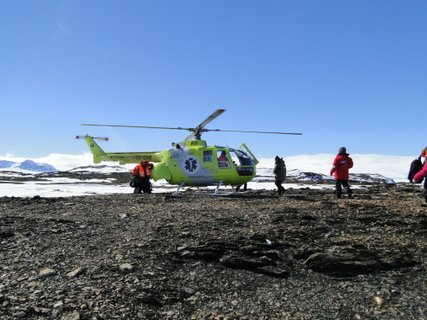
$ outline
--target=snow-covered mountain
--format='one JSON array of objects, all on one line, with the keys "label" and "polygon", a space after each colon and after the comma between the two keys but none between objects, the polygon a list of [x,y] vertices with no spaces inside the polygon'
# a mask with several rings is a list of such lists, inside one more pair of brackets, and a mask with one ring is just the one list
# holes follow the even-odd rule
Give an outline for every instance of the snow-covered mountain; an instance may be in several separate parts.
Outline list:
[{"label": "snow-covered mountain", "polygon": [[[335,181],[333,176],[312,172],[305,172],[297,169],[293,169],[288,171],[286,181],[289,182],[319,183],[330,183]],[[350,183],[371,184],[379,183],[384,184],[395,184],[394,179],[378,174],[356,173],[349,173]],[[274,176],[272,168],[261,168],[257,170],[257,181],[274,181]]]},{"label": "snow-covered mountain", "polygon": [[56,168],[51,165],[43,163],[39,163],[31,160],[26,160],[19,163],[19,162],[10,161],[6,160],[0,160],[0,169],[4,170],[15,171],[29,171],[38,173],[43,172],[54,172],[58,171]]},{"label": "snow-covered mountain", "polygon": [[0,160],[0,169],[6,168],[10,168],[16,165],[16,162],[5,160]]},{"label": "snow-covered mountain", "polygon": [[24,160],[18,167],[24,170],[40,172],[54,172],[58,171],[57,169],[52,166],[48,164],[40,163],[35,162],[31,160]]}]

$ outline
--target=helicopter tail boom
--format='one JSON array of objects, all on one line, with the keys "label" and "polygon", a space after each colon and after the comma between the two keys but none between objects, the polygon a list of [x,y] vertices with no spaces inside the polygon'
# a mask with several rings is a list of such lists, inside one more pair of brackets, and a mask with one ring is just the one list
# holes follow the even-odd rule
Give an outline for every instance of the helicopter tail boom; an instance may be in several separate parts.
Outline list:
[{"label": "helicopter tail boom", "polygon": [[94,141],[97,140],[106,141],[110,140],[106,137],[94,137],[87,135],[83,136],[79,135],[75,139],[84,139],[90,150],[93,156],[93,163],[99,163],[103,161],[118,161],[121,165],[131,163],[138,163],[143,160],[146,160],[150,162],[160,162],[161,160],[159,151],[143,152],[106,152]]}]

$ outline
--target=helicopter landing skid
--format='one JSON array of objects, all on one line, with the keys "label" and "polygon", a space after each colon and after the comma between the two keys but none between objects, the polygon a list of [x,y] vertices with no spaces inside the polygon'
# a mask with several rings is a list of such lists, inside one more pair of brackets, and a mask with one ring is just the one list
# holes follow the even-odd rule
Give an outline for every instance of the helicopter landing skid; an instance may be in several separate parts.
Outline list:
[{"label": "helicopter landing skid", "polygon": [[219,191],[219,187],[223,184],[222,181],[220,181],[217,186],[214,193],[211,195],[216,196],[234,196],[238,194],[236,189],[232,185],[232,192],[221,192]]},{"label": "helicopter landing skid", "polygon": [[172,195],[176,195],[180,194],[180,190],[185,186],[185,184],[183,181],[178,187],[176,191],[172,193]]}]

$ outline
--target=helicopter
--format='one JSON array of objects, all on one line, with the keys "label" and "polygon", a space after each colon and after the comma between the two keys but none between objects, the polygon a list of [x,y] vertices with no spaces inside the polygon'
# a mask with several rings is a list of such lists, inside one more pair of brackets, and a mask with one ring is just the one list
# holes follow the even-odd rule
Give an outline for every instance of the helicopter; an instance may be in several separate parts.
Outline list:
[{"label": "helicopter", "polygon": [[216,186],[215,194],[218,194],[220,185],[231,185],[234,194],[236,191],[236,187],[246,184],[255,177],[258,160],[244,142],[239,148],[219,146],[208,146],[206,141],[201,139],[202,133],[209,132],[233,132],[267,134],[301,135],[301,133],[243,130],[232,130],[210,129],[205,128],[206,125],[223,113],[226,109],[218,109],[194,128],[149,126],[135,125],[101,124],[81,124],[82,126],[99,127],[130,128],[137,128],[171,130],[183,130],[191,132],[181,143],[173,142],[170,148],[162,151],[136,152],[105,152],[95,141],[108,141],[107,137],[94,137],[87,135],[77,135],[76,139],[84,139],[92,153],[94,163],[99,163],[103,161],[118,161],[120,165],[131,163],[139,163],[144,160],[155,163],[151,172],[151,177],[154,181],[165,179],[169,184],[178,185],[177,193],[185,186],[194,186],[199,187]]}]

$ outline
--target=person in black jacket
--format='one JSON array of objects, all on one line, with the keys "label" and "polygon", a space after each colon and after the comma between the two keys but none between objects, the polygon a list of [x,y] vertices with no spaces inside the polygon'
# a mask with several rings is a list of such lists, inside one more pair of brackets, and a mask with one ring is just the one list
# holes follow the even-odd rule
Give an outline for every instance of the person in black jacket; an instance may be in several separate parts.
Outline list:
[{"label": "person in black jacket", "polygon": [[274,167],[273,172],[275,176],[275,184],[278,190],[278,194],[281,195],[286,191],[282,185],[286,178],[286,166],[284,160],[278,156],[276,156],[275,159],[275,163]]},{"label": "person in black jacket", "polygon": [[422,161],[421,160],[421,154],[418,158],[414,159],[411,163],[409,172],[407,177],[411,184],[413,181],[415,174],[419,172],[422,169],[423,165]]}]

